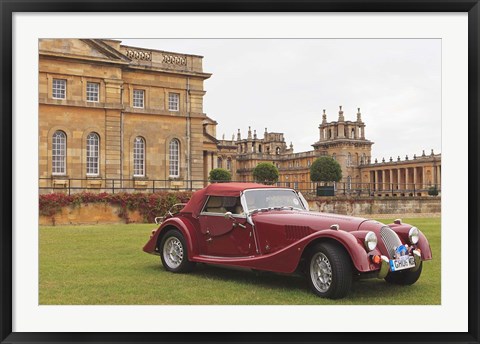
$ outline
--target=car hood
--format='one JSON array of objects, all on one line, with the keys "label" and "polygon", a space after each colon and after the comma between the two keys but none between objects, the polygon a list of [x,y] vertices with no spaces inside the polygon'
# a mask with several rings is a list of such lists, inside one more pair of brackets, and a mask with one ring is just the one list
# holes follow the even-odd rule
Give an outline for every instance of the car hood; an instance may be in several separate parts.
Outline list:
[{"label": "car hood", "polygon": [[254,213],[252,218],[256,226],[270,225],[277,226],[282,226],[289,225],[310,227],[313,230],[320,230],[329,229],[333,224],[338,224],[340,230],[348,231],[363,230],[374,230],[378,228],[384,225],[376,221],[364,218],[341,215],[309,211],[283,210],[270,210],[268,211]]}]

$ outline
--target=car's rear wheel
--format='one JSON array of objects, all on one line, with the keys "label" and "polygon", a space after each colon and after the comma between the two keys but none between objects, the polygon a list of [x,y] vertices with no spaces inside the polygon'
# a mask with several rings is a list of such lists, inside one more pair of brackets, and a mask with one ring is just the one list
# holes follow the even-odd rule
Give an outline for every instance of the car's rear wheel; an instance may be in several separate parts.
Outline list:
[{"label": "car's rear wheel", "polygon": [[342,298],[346,296],[350,290],[352,282],[352,270],[350,258],[344,250],[337,245],[330,243],[319,243],[310,250],[308,258],[308,278],[310,286],[314,293],[321,297],[336,299]]},{"label": "car's rear wheel", "polygon": [[410,270],[403,270],[395,272],[389,272],[385,278],[386,281],[393,284],[402,285],[411,285],[415,283],[419,278],[421,274],[422,270],[422,262],[420,262],[418,269],[414,271]]},{"label": "car's rear wheel", "polygon": [[188,272],[194,267],[194,263],[188,260],[188,255],[186,242],[182,234],[178,230],[172,229],[167,232],[163,237],[160,244],[161,258],[162,263],[166,270],[173,272]]}]

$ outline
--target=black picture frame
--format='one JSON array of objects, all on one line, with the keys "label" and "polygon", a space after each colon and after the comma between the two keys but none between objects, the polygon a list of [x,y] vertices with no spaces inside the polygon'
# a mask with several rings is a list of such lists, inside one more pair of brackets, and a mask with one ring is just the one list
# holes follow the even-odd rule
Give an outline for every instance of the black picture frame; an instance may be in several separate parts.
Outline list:
[{"label": "black picture frame", "polygon": [[[319,342],[350,343],[362,341],[373,342],[394,342],[423,343],[429,342],[456,343],[479,343],[479,281],[480,277],[479,250],[480,246],[478,225],[480,212],[478,205],[479,186],[478,182],[479,144],[479,79],[479,26],[480,5],[478,0],[457,1],[453,0],[394,1],[378,0],[302,0],[298,1],[236,0],[225,2],[214,0],[157,0],[132,2],[128,0],[114,1],[105,0],[93,1],[41,0],[37,1],[7,0],[0,0],[2,29],[0,45],[1,54],[0,93],[1,114],[0,121],[1,158],[4,168],[1,169],[0,200],[1,227],[0,238],[0,343],[33,343],[44,342],[48,343],[69,342],[141,343],[154,342],[234,342],[238,343],[299,342]],[[470,174],[468,204],[469,241],[468,252],[469,261],[468,272],[469,307],[468,316],[468,332],[462,333],[257,333],[63,333],[26,333],[12,332],[12,236],[13,232],[12,213],[12,181],[14,177],[10,168],[12,164],[12,19],[14,12],[186,12],[194,12],[468,12],[468,139],[469,161],[468,174]]]}]

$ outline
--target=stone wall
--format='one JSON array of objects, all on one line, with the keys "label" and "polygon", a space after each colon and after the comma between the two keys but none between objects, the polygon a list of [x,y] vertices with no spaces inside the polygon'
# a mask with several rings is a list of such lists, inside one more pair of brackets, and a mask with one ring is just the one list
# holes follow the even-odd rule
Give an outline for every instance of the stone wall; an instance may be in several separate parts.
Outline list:
[{"label": "stone wall", "polygon": [[58,213],[52,216],[39,216],[39,225],[85,225],[100,224],[131,223],[143,223],[144,221],[143,216],[137,211],[128,211],[127,219],[120,217],[119,215],[121,211],[120,207],[108,204],[84,204],[74,207],[65,207]]},{"label": "stone wall", "polygon": [[384,214],[398,214],[399,216],[405,214],[440,214],[441,210],[441,197],[389,198],[365,198],[329,197],[319,197],[317,198],[308,199],[310,210],[315,211],[327,212],[357,216],[363,215]]}]

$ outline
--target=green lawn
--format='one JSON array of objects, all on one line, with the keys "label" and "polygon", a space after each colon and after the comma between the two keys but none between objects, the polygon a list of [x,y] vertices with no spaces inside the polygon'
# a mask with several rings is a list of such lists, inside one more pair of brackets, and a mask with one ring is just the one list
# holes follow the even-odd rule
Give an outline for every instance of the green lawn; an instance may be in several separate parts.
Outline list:
[{"label": "green lawn", "polygon": [[[282,275],[264,272],[258,273],[200,265],[190,274],[175,274],[166,272],[161,265],[159,257],[144,253],[142,249],[155,225],[150,224],[40,227],[40,267],[39,294],[40,304],[62,305],[123,304],[182,304],[186,305],[199,304],[206,305],[213,304],[242,305],[261,304],[269,305],[332,304],[388,305],[395,304],[441,304],[440,247],[440,218],[417,218],[402,220],[416,226],[426,234],[432,247],[434,260],[424,263],[421,279],[412,286],[404,287],[391,285],[381,280],[373,279],[354,282],[351,293],[343,300],[330,300],[317,297],[309,290],[306,279],[299,276]],[[384,223],[390,223],[393,219],[380,219]]]}]

